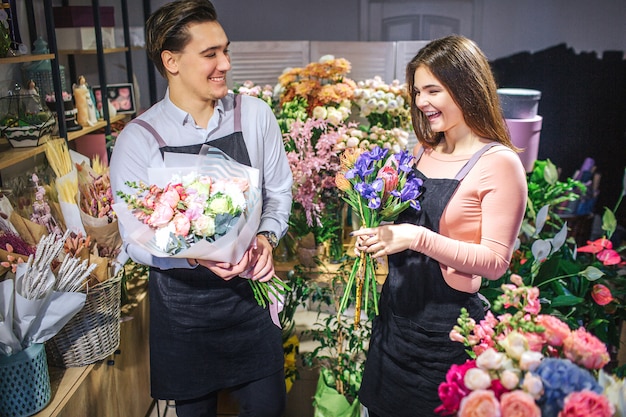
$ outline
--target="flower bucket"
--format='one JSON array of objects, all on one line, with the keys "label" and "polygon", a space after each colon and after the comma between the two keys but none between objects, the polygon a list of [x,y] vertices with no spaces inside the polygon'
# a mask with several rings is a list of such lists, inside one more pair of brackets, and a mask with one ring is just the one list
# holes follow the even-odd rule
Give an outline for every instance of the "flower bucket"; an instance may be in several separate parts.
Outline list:
[{"label": "flower bucket", "polygon": [[324,369],[321,369],[316,390],[314,397],[314,417],[361,417],[361,406],[357,398],[350,404],[347,398],[338,392],[333,386],[329,385],[324,376]]},{"label": "flower bucket", "polygon": [[5,417],[16,417],[31,416],[44,408],[50,400],[51,396],[50,380],[44,345],[40,343],[31,346],[11,356],[0,356],[0,416]]},{"label": "flower bucket", "polygon": [[46,342],[46,346],[50,363],[56,366],[65,367],[78,367],[85,366],[106,358],[119,347],[120,337],[121,273],[89,289],[83,309],[76,314],[53,338]]}]

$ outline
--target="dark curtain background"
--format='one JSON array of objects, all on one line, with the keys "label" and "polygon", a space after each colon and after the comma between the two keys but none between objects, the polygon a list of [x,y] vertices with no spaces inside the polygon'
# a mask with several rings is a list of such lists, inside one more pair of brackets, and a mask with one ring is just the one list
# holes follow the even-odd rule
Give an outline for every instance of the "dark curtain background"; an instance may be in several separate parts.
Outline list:
[{"label": "dark curtain background", "polygon": [[[600,193],[594,211],[601,215],[605,206],[613,209],[622,190],[624,170],[626,166],[626,64],[622,51],[606,51],[599,57],[594,53],[576,53],[564,43],[535,53],[521,53],[493,61],[492,66],[499,87],[526,88],[540,90],[542,94],[537,112],[543,119],[538,159],[549,159],[561,169],[561,179],[572,176],[586,157],[594,158],[598,170],[601,174]],[[620,225],[626,225],[626,200],[616,214]]]}]

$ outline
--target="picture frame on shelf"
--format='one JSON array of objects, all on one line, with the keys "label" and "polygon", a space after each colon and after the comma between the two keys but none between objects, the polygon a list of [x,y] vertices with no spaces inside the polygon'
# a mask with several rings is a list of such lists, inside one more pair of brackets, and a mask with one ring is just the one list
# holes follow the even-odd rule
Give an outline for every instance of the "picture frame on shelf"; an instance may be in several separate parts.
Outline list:
[{"label": "picture frame on shelf", "polygon": [[[118,114],[132,114],[136,113],[136,104],[133,84],[129,83],[121,83],[117,84],[109,84],[107,87],[107,97]],[[102,90],[100,86],[92,86],[98,111],[102,113]]]}]

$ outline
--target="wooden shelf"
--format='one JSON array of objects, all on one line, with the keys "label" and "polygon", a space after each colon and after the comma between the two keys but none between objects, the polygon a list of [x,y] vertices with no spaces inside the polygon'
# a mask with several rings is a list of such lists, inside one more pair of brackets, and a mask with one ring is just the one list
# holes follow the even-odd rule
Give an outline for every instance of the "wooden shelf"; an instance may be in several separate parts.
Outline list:
[{"label": "wooden shelf", "polygon": [[92,370],[95,364],[93,364],[83,367],[74,367],[66,368],[49,367],[49,373],[50,373],[52,397],[46,408],[34,415],[38,417],[49,417],[59,415],[69,400],[84,381]]},{"label": "wooden shelf", "polygon": [[0,58],[0,65],[5,64],[11,64],[29,62],[39,61],[46,60],[55,59],[55,54],[28,54],[26,55],[22,55],[4,58]]},{"label": "wooden shelf", "polygon": [[[97,54],[97,49],[73,49],[71,50],[59,50],[58,53],[62,55],[93,55]],[[104,48],[102,53],[107,54],[124,52],[128,51],[128,47],[119,47],[117,48]]]},{"label": "wooden shelf", "polygon": [[[29,159],[35,156],[45,152],[45,147],[41,145],[36,147],[14,148],[3,138],[0,142],[0,170],[5,169],[15,164]],[[74,140],[80,137],[98,130],[106,126],[106,121],[100,121],[93,126],[85,127],[78,131],[68,132],[68,141]],[[129,115],[123,114],[111,117],[111,123],[122,120]]]}]

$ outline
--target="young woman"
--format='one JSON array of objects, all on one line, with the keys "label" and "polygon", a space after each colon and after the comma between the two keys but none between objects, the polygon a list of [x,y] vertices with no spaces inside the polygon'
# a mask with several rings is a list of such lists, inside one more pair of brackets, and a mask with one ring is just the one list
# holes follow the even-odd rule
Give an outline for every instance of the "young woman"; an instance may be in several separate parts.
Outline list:
[{"label": "young woman", "polygon": [[389,274],[382,290],[379,315],[375,320],[359,398],[368,409],[370,417],[436,416],[435,409],[440,403],[437,390],[451,364],[465,362],[464,344],[449,340],[449,334],[464,306],[477,322],[484,317],[484,306],[477,294],[482,278],[497,279],[506,271],[525,211],[527,188],[524,168],[510,139],[501,110],[492,73],[487,59],[473,41],[460,36],[450,36],[433,41],[419,51],[407,66],[407,80],[412,98],[411,107],[413,127],[419,142],[415,149],[417,175],[424,180],[420,211],[409,209],[394,224],[355,231],[358,249],[378,256],[389,255]]},{"label": "young woman", "polygon": [[249,284],[239,276],[244,273],[261,281],[268,281],[274,274],[272,249],[286,231],[291,205],[292,176],[287,160],[278,123],[266,103],[251,96],[235,96],[228,93],[226,74],[231,68],[228,50],[229,40],[218,21],[214,7],[208,0],[178,0],[163,6],[152,14],[146,24],[146,46],[149,57],[169,83],[165,97],[124,128],[116,142],[110,166],[112,189],[130,194],[126,181],[149,183],[147,168],[164,166],[163,152],[173,152],[197,155],[205,143],[218,148],[239,162],[259,169],[262,180],[263,207],[256,246],[250,247],[239,264],[229,264],[193,259],[156,258],[136,245],[127,244],[124,249],[137,262],[149,265],[151,395],[158,399],[175,400],[177,417],[207,417],[216,415],[218,390],[228,388],[239,402],[240,416],[280,417],[285,405],[284,361],[280,328],[274,325],[268,311],[257,304]]}]

